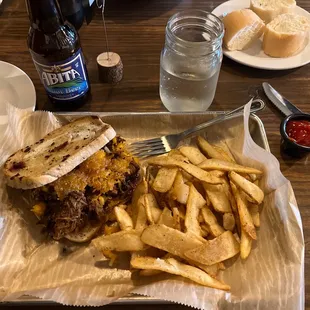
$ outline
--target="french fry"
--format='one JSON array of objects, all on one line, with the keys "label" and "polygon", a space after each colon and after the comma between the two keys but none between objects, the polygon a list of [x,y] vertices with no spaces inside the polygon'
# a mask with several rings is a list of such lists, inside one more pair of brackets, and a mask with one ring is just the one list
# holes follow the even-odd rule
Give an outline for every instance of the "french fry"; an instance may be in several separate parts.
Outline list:
[{"label": "french fry", "polygon": [[206,243],[196,248],[189,250],[185,252],[185,256],[190,259],[196,262],[207,265],[212,265],[221,262],[234,256],[240,252],[240,245],[230,231],[226,231],[215,239],[210,240]]},{"label": "french fry", "polygon": [[144,195],[142,195],[139,200],[138,199],[137,206],[138,212],[135,225],[135,230],[141,232],[147,227],[147,219],[146,210],[144,204]]},{"label": "french fry", "polygon": [[150,224],[151,223],[152,224],[157,223],[162,212],[162,211],[158,206],[157,202],[153,194],[149,193],[148,194],[144,194],[141,199],[143,205],[144,205],[146,213],[147,218]]},{"label": "french fry", "polygon": [[183,177],[182,173],[179,171],[178,171],[174,180],[174,182],[172,188],[170,192],[174,190],[172,189],[176,186],[177,186],[181,185],[185,183]]},{"label": "french fry", "polygon": [[166,226],[165,225],[155,224],[156,225],[151,225],[146,228],[141,235],[141,239],[144,243],[154,247],[165,251],[169,253],[180,257],[185,259],[184,253],[188,250],[192,249],[199,246],[203,244],[202,242],[195,238],[193,238],[191,234],[187,234]]},{"label": "french fry", "polygon": [[[238,234],[239,233],[234,233],[234,236],[239,243],[241,242],[241,240]],[[241,237],[241,232],[240,235]]]},{"label": "french fry", "polygon": [[206,202],[206,207],[210,208],[212,205],[212,204],[207,194],[206,196],[205,194],[204,198]]},{"label": "french fry", "polygon": [[117,232],[120,231],[119,223],[115,222],[110,225],[105,224],[104,227],[104,235],[109,235]]},{"label": "french fry", "polygon": [[198,235],[194,233],[191,231],[185,233],[187,234],[187,235],[196,240],[202,243],[202,244],[206,242],[208,242],[200,235]]},{"label": "french fry", "polygon": [[[165,260],[172,265],[173,265],[175,269],[178,269],[182,271],[180,275],[202,285],[203,285],[219,289],[228,290],[230,290],[230,286],[215,279],[207,273],[202,273],[198,268],[184,264],[173,258],[169,258]],[[205,269],[209,271],[213,275],[217,273],[217,270],[214,269],[218,267],[216,265],[212,265],[213,266],[209,266],[209,268],[205,267],[203,270]]]},{"label": "french fry", "polygon": [[185,220],[186,208],[184,205],[179,205],[178,207],[180,218],[181,219],[184,221]]},{"label": "french fry", "polygon": [[215,177],[221,178],[223,177],[225,173],[224,171],[216,170],[212,170],[208,171],[210,175],[211,175]]},{"label": "french fry", "polygon": [[242,228],[241,233],[240,251],[240,257],[245,260],[249,255],[251,251],[252,241],[252,239]]},{"label": "french fry", "polygon": [[245,192],[243,190],[243,195],[249,203],[256,204],[256,200],[254,199]]},{"label": "french fry", "polygon": [[181,170],[182,175],[183,177],[184,183],[188,185],[189,183],[193,183],[195,181],[195,177],[194,177],[185,171],[183,170]]},{"label": "french fry", "polygon": [[185,223],[185,228],[186,232],[191,232],[196,235],[201,236],[202,232],[200,227],[198,217],[199,217],[200,209],[204,206],[206,202],[205,201],[201,195],[196,189],[192,183],[190,186],[189,195],[186,207]]},{"label": "french fry", "polygon": [[249,174],[249,176],[252,182],[253,182],[257,185],[259,184],[256,184],[257,179],[258,181],[258,176],[255,174]]},{"label": "french fry", "polygon": [[248,167],[243,166],[238,164],[217,159],[208,159],[198,165],[200,168],[206,170],[213,170],[228,171],[228,172],[232,171],[240,173],[253,173],[259,175],[263,174],[261,173],[263,172],[259,170],[254,168]]},{"label": "french fry", "polygon": [[208,236],[210,232],[208,226],[204,223],[200,223],[200,225],[202,232],[202,237],[204,237],[204,238]]},{"label": "french fry", "polygon": [[250,235],[252,239],[256,240],[257,236],[256,237],[256,232],[251,215],[250,214],[247,206],[248,202],[247,201],[241,194],[235,184],[231,182],[231,188],[237,204],[240,221],[241,227]]},{"label": "french fry", "polygon": [[224,160],[228,162],[235,162],[222,147],[216,145],[212,145],[215,150],[220,154],[221,154],[221,155],[223,159]]},{"label": "french fry", "polygon": [[138,269],[157,270],[163,271],[170,274],[179,275],[183,277],[205,286],[211,287],[228,291],[230,288],[229,286],[213,278],[206,273],[199,269],[195,267],[188,265],[182,263],[173,258],[163,259],[154,258],[150,257],[137,257],[131,260],[131,266]]},{"label": "french fry", "polygon": [[233,231],[235,227],[235,219],[233,214],[231,213],[225,213],[223,216],[223,226],[225,230],[228,230]]},{"label": "french fry", "polygon": [[221,180],[218,178],[213,176],[209,173],[198,167],[192,164],[189,164],[175,159],[168,156],[159,156],[161,157],[152,158],[147,162],[152,165],[156,165],[164,167],[177,167],[182,169],[186,172],[203,182],[209,183],[212,184],[221,184]]},{"label": "french fry", "polygon": [[241,176],[237,173],[233,171],[229,174],[230,179],[248,195],[258,204],[259,204],[263,201],[264,197],[264,193],[263,192],[258,186],[251,182],[247,180],[243,177]]},{"label": "french fry", "polygon": [[199,136],[197,139],[197,144],[202,153],[207,156],[211,158],[219,159],[222,160],[226,160],[225,156],[224,156],[217,150],[206,140],[203,138]]},{"label": "french fry", "polygon": [[114,211],[116,219],[119,225],[121,230],[129,230],[133,229],[133,222],[131,218],[125,209],[118,206],[116,206],[115,208],[114,206]]},{"label": "french fry", "polygon": [[200,225],[203,223],[204,223],[204,219],[202,213],[203,212],[200,212],[198,217],[198,221]]},{"label": "french fry", "polygon": [[173,193],[172,194],[172,198],[173,198],[180,203],[186,205],[188,199],[189,193],[189,186],[186,184],[181,184],[181,185],[174,187]]},{"label": "french fry", "polygon": [[154,175],[153,170],[157,167],[147,166],[145,170],[145,175],[144,180],[148,183],[146,184],[151,185],[153,183],[154,179]]},{"label": "french fry", "polygon": [[136,225],[136,222],[139,210],[138,205],[138,201],[141,196],[148,193],[148,184],[144,178],[137,186],[134,191],[133,193],[132,200],[132,218],[134,226]]},{"label": "french fry", "polygon": [[[228,189],[227,191],[228,195],[228,199],[229,199],[232,210],[235,220],[235,224],[237,228],[237,233],[238,231],[239,236],[241,236],[241,229],[240,218],[239,216],[237,204],[231,188],[230,185],[228,185]],[[230,184],[230,183],[227,182],[227,184]],[[224,186],[225,188],[225,184],[224,182]]]},{"label": "french fry", "polygon": [[118,256],[118,255],[109,250],[103,250],[102,253],[108,260],[109,258],[109,266],[111,267],[117,262]]},{"label": "french fry", "polygon": [[206,207],[205,206],[202,210],[202,214],[205,222],[207,226],[208,230],[212,236],[217,237],[226,231],[218,224],[218,223],[216,218],[210,209]]},{"label": "french fry", "polygon": [[224,142],[221,142],[220,146],[225,153],[230,159],[231,162],[236,162],[236,161],[227,143],[225,142],[227,141],[222,141]]},{"label": "french fry", "polygon": [[[179,170],[176,176],[175,180],[174,185],[178,185],[186,183],[184,182],[186,181],[182,172],[182,170]],[[191,177],[190,174],[189,177]]]},{"label": "french fry", "polygon": [[158,224],[162,224],[168,227],[175,228],[175,223],[173,215],[171,213],[170,209],[169,209],[166,207],[165,207],[162,212],[159,218],[158,223]]},{"label": "french fry", "polygon": [[226,268],[223,262],[219,262],[221,263],[218,263],[220,271],[221,270],[225,270]]},{"label": "french fry", "polygon": [[[183,233],[175,229],[162,225],[156,224],[158,225],[152,225],[146,228],[142,234],[141,238],[143,242],[147,244],[155,247],[165,251],[173,255],[178,256],[184,259],[188,260],[188,258],[184,256],[185,251],[196,247],[205,243],[206,241],[202,238],[191,233]],[[189,262],[196,265],[200,268],[204,270],[210,270],[209,266],[197,263]],[[214,268],[211,267],[211,272]]]},{"label": "french fry", "polygon": [[244,173],[237,173],[249,181],[252,182],[252,178],[251,180],[250,174]]},{"label": "french fry", "polygon": [[168,153],[169,154],[167,155],[172,157],[176,155],[180,155],[183,156],[179,149],[173,149]]},{"label": "french fry", "polygon": [[152,185],[153,189],[161,193],[163,193],[168,192],[171,188],[173,184],[175,178],[178,171],[178,169],[176,168],[171,168],[163,167],[159,169],[159,170]]},{"label": "french fry", "polygon": [[209,232],[206,228],[205,230],[206,226],[201,226],[202,236],[203,238],[207,238],[209,234]]},{"label": "french fry", "polygon": [[229,195],[231,192],[230,185],[228,180],[225,176],[221,178],[222,182],[222,188],[225,193],[228,198],[229,196]]},{"label": "french fry", "polygon": [[177,149],[175,149],[171,150],[168,154],[168,156],[169,156],[177,160],[178,160],[188,163],[190,162],[188,158],[185,156],[183,156],[181,152]]},{"label": "french fry", "polygon": [[92,244],[111,260],[109,264],[113,265],[120,252],[126,251],[131,253],[131,267],[136,269],[140,276],[147,277],[154,276],[164,272],[182,276],[203,285],[229,291],[229,286],[216,279],[218,272],[225,269],[224,261],[229,259],[240,253],[241,259],[245,259],[250,255],[253,239],[257,238],[255,227],[260,227],[259,208],[258,204],[264,199],[264,194],[258,186],[258,180],[262,175],[262,171],[237,164],[227,146],[212,145],[199,136],[198,141],[199,149],[192,146],[183,146],[170,152],[165,156],[154,157],[148,160],[146,168],[146,176],[136,188],[130,206],[117,205],[108,219],[115,222],[109,226],[105,225],[104,229],[107,235],[93,239]]},{"label": "french fry", "polygon": [[113,234],[105,236],[105,235],[96,238],[92,240],[92,244],[100,251],[105,251],[107,250],[120,252],[129,251],[137,251],[144,250],[145,246],[139,237],[141,233],[135,230],[124,230]]},{"label": "french fry", "polygon": [[222,184],[220,185],[215,185],[204,183],[203,185],[207,195],[213,207],[217,212],[226,213],[230,213],[231,211],[230,201],[226,195]]},{"label": "french fry", "polygon": [[260,221],[259,206],[256,204],[249,203],[248,206],[249,211],[252,217],[253,222],[255,226],[256,227],[260,227]]},{"label": "french fry", "polygon": [[196,147],[188,146],[181,146],[179,149],[182,154],[189,159],[189,160],[192,164],[197,165],[199,164],[206,159],[207,159]]},{"label": "french fry", "polygon": [[175,206],[172,210],[173,217],[174,223],[174,228],[180,231],[181,231],[181,221],[179,209],[176,207]]},{"label": "french fry", "polygon": [[173,199],[179,202],[179,203],[186,204],[187,202],[188,197],[189,193],[189,186],[184,183],[183,177],[181,172],[178,172],[176,176],[172,187],[169,193],[172,199]]},{"label": "french fry", "polygon": [[187,261],[191,264],[201,269],[211,276],[211,277],[215,278],[217,275],[220,269],[220,265],[219,264],[215,264],[211,265],[210,266],[197,263],[194,262],[190,260]]}]

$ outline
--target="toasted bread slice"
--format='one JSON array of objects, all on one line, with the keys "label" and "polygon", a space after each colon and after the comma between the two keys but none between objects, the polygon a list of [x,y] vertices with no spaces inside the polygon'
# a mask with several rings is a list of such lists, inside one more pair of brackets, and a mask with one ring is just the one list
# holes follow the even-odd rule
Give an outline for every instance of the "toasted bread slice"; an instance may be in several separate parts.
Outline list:
[{"label": "toasted bread slice", "polygon": [[248,9],[244,9],[240,10],[237,10],[230,13],[222,19],[225,27],[224,45],[227,49],[232,51],[235,50],[243,50],[249,47],[256,40],[262,35],[265,27],[264,22],[252,11]]},{"label": "toasted bread slice", "polygon": [[88,116],[76,120],[53,131],[37,142],[18,151],[9,157],[4,166],[4,175],[8,185],[15,188],[28,189],[36,188],[51,183],[72,170],[85,160],[107,144],[111,140],[115,137],[116,133],[110,125],[103,123],[99,117],[95,116]]},{"label": "toasted bread slice", "polygon": [[251,4],[250,7],[264,22],[268,23],[272,21],[273,19],[282,14],[289,13],[293,13],[296,6],[296,1],[294,0],[251,0]]},{"label": "toasted bread slice", "polygon": [[264,35],[263,44],[263,48],[265,53],[270,56],[275,57],[288,57],[296,54],[300,52],[304,49],[308,42],[309,33],[310,25],[310,21],[306,17],[293,14],[282,14],[276,18],[266,26],[266,30]]}]

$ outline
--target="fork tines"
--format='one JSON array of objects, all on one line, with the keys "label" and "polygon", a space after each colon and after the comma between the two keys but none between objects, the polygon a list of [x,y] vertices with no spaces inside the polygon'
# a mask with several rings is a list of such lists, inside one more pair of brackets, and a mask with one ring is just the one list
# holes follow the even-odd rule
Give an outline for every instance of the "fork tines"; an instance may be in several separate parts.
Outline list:
[{"label": "fork tines", "polygon": [[152,139],[135,142],[130,145],[129,148],[133,155],[141,158],[146,157],[157,155],[159,155],[167,152],[166,147],[163,140],[160,138],[156,138]]}]

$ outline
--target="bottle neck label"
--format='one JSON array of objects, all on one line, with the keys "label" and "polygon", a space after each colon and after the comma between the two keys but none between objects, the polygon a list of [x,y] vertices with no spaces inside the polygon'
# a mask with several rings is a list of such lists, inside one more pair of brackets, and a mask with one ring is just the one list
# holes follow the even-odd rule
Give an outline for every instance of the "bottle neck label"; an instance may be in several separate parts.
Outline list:
[{"label": "bottle neck label", "polygon": [[86,73],[86,69],[81,50],[80,48],[74,55],[61,62],[52,63],[39,61],[36,56],[36,54],[31,51],[32,57],[38,73],[48,95],[52,98],[59,101],[68,101],[77,99],[85,94],[89,89],[89,85]]}]

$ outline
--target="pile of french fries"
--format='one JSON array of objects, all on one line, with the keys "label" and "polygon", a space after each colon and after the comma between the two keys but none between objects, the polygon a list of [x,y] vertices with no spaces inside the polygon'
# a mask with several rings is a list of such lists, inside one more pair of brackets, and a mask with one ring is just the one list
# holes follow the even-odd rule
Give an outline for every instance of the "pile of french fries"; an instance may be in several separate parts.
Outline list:
[{"label": "pile of french fries", "polygon": [[241,259],[246,259],[250,254],[253,240],[257,238],[256,230],[260,225],[259,207],[264,198],[264,194],[258,185],[263,171],[237,164],[227,148],[212,145],[202,137],[197,137],[197,146],[184,146],[172,151],[168,155],[153,157],[147,161],[145,176],[134,192],[131,204],[117,206],[105,229],[105,234],[91,241],[110,260],[111,266],[116,262],[119,252],[130,252],[131,256],[130,264],[133,271],[139,272],[141,276],[152,276],[162,272],[178,275],[205,286],[225,290],[230,290],[230,286],[216,279],[219,271],[225,269],[225,262],[240,253]]}]

